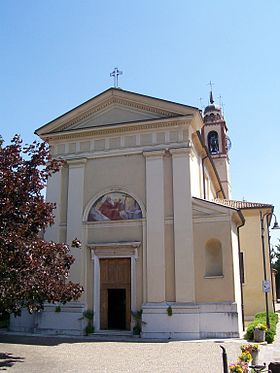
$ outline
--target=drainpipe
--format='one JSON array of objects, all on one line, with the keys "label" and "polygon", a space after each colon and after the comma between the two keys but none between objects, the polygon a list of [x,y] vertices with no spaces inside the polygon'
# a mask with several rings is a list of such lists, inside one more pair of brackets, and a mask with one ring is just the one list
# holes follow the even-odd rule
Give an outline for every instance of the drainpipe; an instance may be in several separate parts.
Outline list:
[{"label": "drainpipe", "polygon": [[205,178],[205,174],[204,165],[204,161],[207,157],[208,159],[208,156],[206,156],[202,158],[202,167],[203,183],[203,198],[206,199],[206,193]]},{"label": "drainpipe", "polygon": [[227,356],[226,349],[221,345],[219,346],[222,348],[223,352],[222,351],[223,365],[223,373],[228,373],[228,367]]},{"label": "drainpipe", "polygon": [[[244,309],[244,302],[243,289],[243,285],[241,275],[241,270],[240,259],[241,255],[240,244],[240,233],[239,231],[242,226],[244,226],[244,221],[243,224],[241,226],[237,227],[238,246],[239,263],[240,273],[240,281],[241,299],[241,303],[242,319],[242,323],[243,331],[245,330],[245,326]],[[244,273],[244,269],[243,267],[243,271]]]},{"label": "drainpipe", "polygon": [[219,193],[224,191],[221,189],[217,191],[216,194],[216,198],[219,198]]}]

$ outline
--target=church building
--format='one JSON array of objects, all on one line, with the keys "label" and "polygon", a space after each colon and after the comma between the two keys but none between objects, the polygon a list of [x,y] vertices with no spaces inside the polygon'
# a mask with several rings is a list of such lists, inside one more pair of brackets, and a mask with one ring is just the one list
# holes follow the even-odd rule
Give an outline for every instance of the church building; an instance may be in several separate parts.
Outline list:
[{"label": "church building", "polygon": [[[197,108],[116,88],[111,88],[38,129],[36,134],[49,143],[53,157],[65,160],[63,168],[49,179],[47,189],[47,201],[56,202],[55,223],[45,232],[45,239],[70,244],[77,236],[83,247],[71,249],[76,260],[71,268],[70,280],[81,283],[85,290],[79,301],[62,305],[59,313],[55,313],[55,305],[47,304],[43,313],[12,322],[12,329],[52,333],[84,334],[85,320],[82,313],[92,309],[95,333],[113,334],[117,331],[131,335],[136,323],[133,314],[142,312],[141,335],[145,338],[171,338],[188,339],[242,337],[244,316],[253,317],[257,307],[250,295],[252,289],[260,301],[260,311],[264,310],[263,295],[260,283],[255,285],[251,264],[256,261],[261,283],[262,278],[261,235],[259,224],[259,213],[271,218],[273,205],[232,201],[228,154],[230,143],[227,133],[227,126],[220,109],[216,107],[211,93],[209,106],[202,112]],[[269,274],[268,225],[264,226],[267,270]]]}]

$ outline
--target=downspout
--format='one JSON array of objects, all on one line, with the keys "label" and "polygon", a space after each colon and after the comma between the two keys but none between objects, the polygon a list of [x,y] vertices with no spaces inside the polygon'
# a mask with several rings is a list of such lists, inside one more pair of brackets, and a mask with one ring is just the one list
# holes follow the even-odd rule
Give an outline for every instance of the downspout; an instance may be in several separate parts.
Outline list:
[{"label": "downspout", "polygon": [[204,165],[204,161],[207,157],[208,158],[207,154],[206,156],[202,158],[202,168],[203,184],[203,198],[206,199],[206,193],[205,178],[205,174]]},{"label": "downspout", "polygon": [[219,193],[221,193],[222,192],[224,197],[225,197],[224,194],[223,190],[221,189],[217,191],[216,194],[216,198],[219,198]]},{"label": "downspout", "polygon": [[[243,219],[242,221],[243,221],[242,225],[238,226],[237,228],[238,246],[239,265],[240,275],[240,281],[241,299],[241,303],[242,319],[242,323],[243,331],[245,330],[245,326],[244,309],[244,302],[243,289],[243,285],[241,275],[241,266],[240,259],[241,255],[240,244],[240,231],[239,233],[240,228],[244,226],[245,223]],[[244,268],[243,269],[244,271]]]}]

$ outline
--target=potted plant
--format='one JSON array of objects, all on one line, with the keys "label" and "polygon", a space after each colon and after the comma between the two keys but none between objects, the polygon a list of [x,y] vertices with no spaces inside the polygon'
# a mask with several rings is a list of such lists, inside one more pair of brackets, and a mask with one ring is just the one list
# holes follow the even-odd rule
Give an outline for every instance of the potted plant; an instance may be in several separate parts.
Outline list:
[{"label": "potted plant", "polygon": [[89,310],[85,310],[87,311],[84,311],[83,316],[85,318],[88,320],[88,323],[86,327],[85,328],[85,335],[89,336],[87,335],[94,333],[93,318],[93,311]]},{"label": "potted plant", "polygon": [[232,363],[229,365],[230,373],[247,373],[249,372],[249,368],[248,363],[239,361],[240,362]]},{"label": "potted plant", "polygon": [[251,354],[252,358],[252,365],[256,365],[258,364],[258,360],[259,346],[258,344],[244,344],[243,346],[242,344],[240,348],[243,353],[245,352],[249,352]]},{"label": "potted plant", "polygon": [[142,309],[138,311],[131,311],[132,316],[134,320],[133,334],[134,336],[138,336],[140,337],[142,329],[142,325],[146,324],[145,323],[142,319]]},{"label": "potted plant", "polygon": [[264,324],[260,323],[256,325],[254,329],[254,341],[257,342],[263,342],[265,341],[265,337],[267,329],[267,328]]},{"label": "potted plant", "polygon": [[242,362],[248,363],[252,361],[252,356],[249,351],[245,351],[240,354],[242,355],[239,355],[239,359],[241,363]]}]

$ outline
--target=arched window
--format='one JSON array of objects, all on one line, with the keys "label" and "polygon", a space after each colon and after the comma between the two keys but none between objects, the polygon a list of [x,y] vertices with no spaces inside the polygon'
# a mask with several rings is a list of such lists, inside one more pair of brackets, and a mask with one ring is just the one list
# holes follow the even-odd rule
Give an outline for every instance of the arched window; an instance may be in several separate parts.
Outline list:
[{"label": "arched window", "polygon": [[218,239],[212,239],[207,241],[205,249],[205,276],[207,277],[218,276],[222,276],[223,274],[222,252],[222,248],[221,243]]},{"label": "arched window", "polygon": [[128,194],[120,192],[112,192],[106,194],[101,197],[94,203],[89,212],[88,217],[88,221],[102,221],[119,220],[138,219],[142,219],[142,212],[140,207],[136,200]]},{"label": "arched window", "polygon": [[208,135],[208,149],[211,154],[215,154],[219,153],[219,144],[218,133],[215,131],[210,131]]}]

